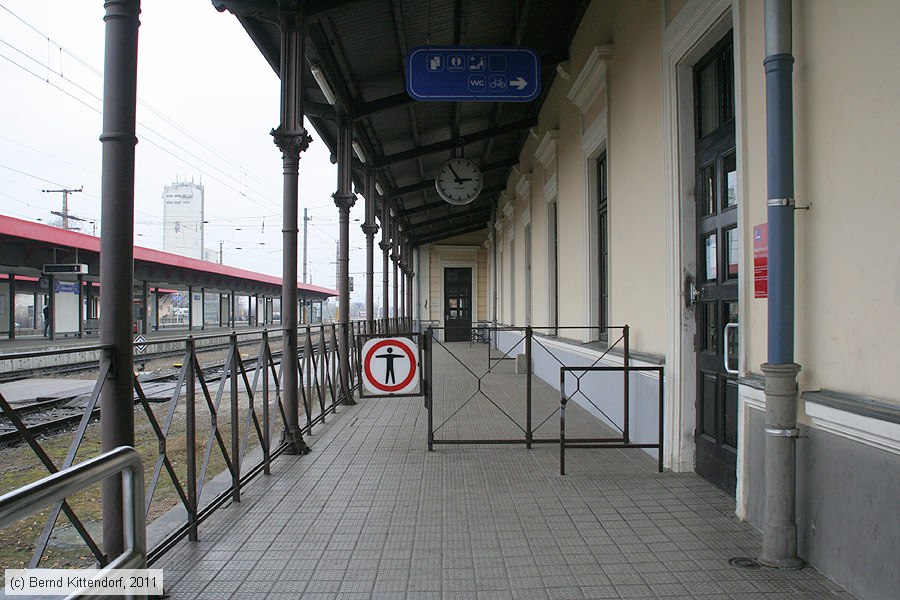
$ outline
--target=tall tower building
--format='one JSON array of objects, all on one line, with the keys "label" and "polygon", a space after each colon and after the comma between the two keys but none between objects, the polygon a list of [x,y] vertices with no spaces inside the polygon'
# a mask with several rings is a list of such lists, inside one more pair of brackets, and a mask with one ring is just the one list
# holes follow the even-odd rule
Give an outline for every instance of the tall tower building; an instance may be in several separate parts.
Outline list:
[{"label": "tall tower building", "polygon": [[163,250],[172,253],[202,260],[204,252],[204,186],[192,182],[177,182],[165,187],[163,192],[164,208],[164,221]]}]

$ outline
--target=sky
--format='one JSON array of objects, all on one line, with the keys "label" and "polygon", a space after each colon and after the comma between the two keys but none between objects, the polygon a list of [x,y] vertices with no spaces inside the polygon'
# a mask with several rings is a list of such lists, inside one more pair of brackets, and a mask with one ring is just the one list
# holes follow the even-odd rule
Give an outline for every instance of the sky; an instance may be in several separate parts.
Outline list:
[{"label": "sky", "polygon": [[[137,135],[135,186],[135,245],[162,249],[163,188],[177,180],[201,182],[205,189],[205,247],[218,251],[221,244],[225,264],[272,275],[281,276],[281,156],[269,133],[279,122],[279,80],[233,15],[216,11],[209,0],[144,0],[139,31]],[[0,0],[0,214],[48,224],[62,207],[62,194],[40,190],[84,187],[82,192],[69,195],[69,212],[81,218],[82,232],[100,235],[101,125],[104,34],[102,0]],[[331,164],[328,149],[310,126],[314,141],[300,159],[300,245],[302,249],[302,209],[309,208],[308,265],[311,283],[335,289],[335,241],[338,237],[337,212],[331,197],[336,188],[336,167]],[[365,238],[358,226],[365,215],[361,195],[351,212],[350,271],[355,280],[354,301],[364,301]],[[376,304],[380,304],[380,269],[376,274]]]}]

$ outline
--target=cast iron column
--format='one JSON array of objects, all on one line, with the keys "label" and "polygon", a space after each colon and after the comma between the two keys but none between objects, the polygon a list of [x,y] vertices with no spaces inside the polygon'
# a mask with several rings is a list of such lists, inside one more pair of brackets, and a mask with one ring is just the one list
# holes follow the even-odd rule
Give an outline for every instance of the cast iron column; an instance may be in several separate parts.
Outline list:
[{"label": "cast iron column", "polygon": [[338,118],[337,158],[338,188],[333,198],[339,212],[338,292],[339,297],[337,327],[338,325],[338,344],[341,384],[341,395],[345,404],[351,405],[355,404],[350,387],[349,309],[350,305],[349,286],[349,219],[350,209],[354,206],[356,197],[352,191],[352,122],[347,116],[343,115]]},{"label": "cast iron column", "polygon": [[406,273],[407,269],[406,258],[406,244],[404,240],[400,240],[400,253],[399,257],[400,275],[399,287],[400,293],[400,313],[401,317],[405,317],[407,308],[406,303]]},{"label": "cast iron column", "polygon": [[[111,361],[111,372],[101,391],[101,448],[105,453],[118,447],[134,445],[133,360],[132,327],[134,187],[137,59],[140,0],[106,0],[105,7],[104,95],[101,140],[102,146],[100,288],[103,317],[100,321],[100,344],[112,346],[111,351],[104,351],[103,362]],[[102,485],[103,548],[108,559],[115,558],[125,550],[122,485],[117,477],[105,479]]]},{"label": "cast iron column", "polygon": [[399,264],[400,252],[399,248],[400,242],[400,233],[399,224],[392,220],[392,231],[393,245],[391,258],[393,262],[393,286],[392,290],[393,296],[393,317],[395,321],[399,318],[399,287],[398,283],[399,277]]},{"label": "cast iron column", "polygon": [[792,19],[791,0],[766,0],[765,5],[767,154],[768,196],[767,209],[769,242],[768,361],[761,367],[765,376],[766,410],[765,444],[766,450],[766,502],[761,561],[764,565],[787,569],[799,568],[802,564],[797,555],[797,530],[795,517],[796,471],[795,455],[798,430],[796,426],[797,378],[800,366],[794,363],[794,190],[792,96]]},{"label": "cast iron column", "polygon": [[375,173],[374,169],[368,168],[365,173],[365,221],[361,227],[366,237],[366,305],[367,333],[373,333],[373,323],[375,319],[374,310],[374,237],[378,230],[378,226],[375,222],[375,206],[376,200]]},{"label": "cast iron column", "polygon": [[389,317],[389,255],[391,247],[390,238],[391,226],[390,211],[389,204],[386,198],[382,198],[382,213],[381,220],[382,238],[379,244],[383,255],[382,292],[383,297],[382,302],[382,318],[385,323]]},{"label": "cast iron column", "polygon": [[410,251],[408,260],[407,281],[406,291],[407,295],[407,316],[410,320],[414,319],[413,288],[414,283],[413,256]]},{"label": "cast iron column", "polygon": [[301,74],[304,58],[303,18],[298,13],[282,13],[280,17],[281,39],[281,61],[280,68],[281,90],[281,124],[270,133],[282,154],[283,170],[283,265],[281,308],[281,325],[283,332],[283,404],[287,423],[283,435],[283,442],[288,445],[288,454],[307,454],[310,450],[303,438],[299,424],[298,327],[297,311],[298,195],[298,180],[300,153],[308,148],[311,138],[303,126],[302,83]]}]

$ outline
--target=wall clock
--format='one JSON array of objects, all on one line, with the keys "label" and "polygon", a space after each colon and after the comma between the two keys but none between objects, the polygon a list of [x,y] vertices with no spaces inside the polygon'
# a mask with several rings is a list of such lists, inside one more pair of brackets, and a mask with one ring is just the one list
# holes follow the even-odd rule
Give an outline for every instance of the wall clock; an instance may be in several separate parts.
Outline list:
[{"label": "wall clock", "polygon": [[453,205],[465,205],[476,199],[482,188],[483,183],[480,168],[471,161],[462,157],[454,157],[447,161],[441,166],[435,179],[435,186],[438,193],[443,200]]}]

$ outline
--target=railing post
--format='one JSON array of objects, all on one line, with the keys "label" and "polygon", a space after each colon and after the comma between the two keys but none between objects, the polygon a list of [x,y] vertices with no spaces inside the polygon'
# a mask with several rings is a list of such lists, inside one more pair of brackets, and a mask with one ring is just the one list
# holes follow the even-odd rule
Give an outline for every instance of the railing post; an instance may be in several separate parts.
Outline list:
[{"label": "railing post", "polygon": [[629,342],[629,325],[623,326],[623,394],[624,398],[623,417],[623,443],[627,444],[630,443],[630,429],[629,425],[630,421],[630,380],[629,373],[630,365]]},{"label": "railing post", "polygon": [[311,327],[307,324],[305,330],[306,340],[304,344],[304,355],[306,382],[306,398],[307,430],[310,435],[312,432],[312,419],[311,415],[313,406],[312,407],[313,379],[313,373],[314,365],[312,357],[313,353],[311,341]]},{"label": "railing post", "polygon": [[424,345],[424,378],[423,382],[425,395],[425,403],[427,411],[428,429],[428,451],[433,451],[434,434],[433,425],[433,397],[432,374],[433,340],[433,330],[430,326],[426,331],[423,337]]},{"label": "railing post", "polygon": [[533,437],[532,424],[532,344],[533,330],[531,326],[527,326],[525,330],[526,379],[526,448],[531,450]]},{"label": "railing post", "polygon": [[262,378],[262,400],[263,434],[262,448],[263,454],[263,466],[264,474],[270,475],[270,439],[269,394],[269,373],[268,368],[270,357],[270,349],[268,335],[268,330],[264,328],[261,338],[262,350],[261,354],[262,359],[261,363],[258,367]]},{"label": "railing post", "polygon": [[232,497],[234,502],[240,502],[240,438],[238,391],[238,362],[240,358],[236,332],[232,331],[230,335],[230,342],[232,358],[230,368],[227,372],[230,378],[231,436],[232,470]]},{"label": "railing post", "polygon": [[188,336],[186,343],[186,359],[188,363],[186,367],[186,402],[185,409],[186,423],[185,427],[186,445],[186,469],[188,504],[187,508],[189,528],[189,541],[198,541],[198,517],[199,509],[197,491],[196,422],[195,400],[196,384],[195,359],[195,342],[193,336]]},{"label": "railing post", "polygon": [[[327,349],[325,339],[325,325],[321,323],[319,330],[319,353],[320,381],[326,392],[332,393],[332,404],[333,402],[333,386],[327,386]],[[325,422],[325,414],[324,397],[322,395],[320,404],[321,416],[323,425]]]},{"label": "railing post", "polygon": [[565,381],[565,370],[561,368],[560,371],[560,475],[565,475],[565,412],[567,400]]},{"label": "railing post", "polygon": [[658,472],[663,473],[664,457],[663,453],[664,435],[664,367],[659,367],[658,371],[659,375],[659,384],[658,388],[659,392],[658,403],[659,403],[658,410]]}]

